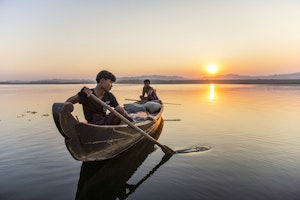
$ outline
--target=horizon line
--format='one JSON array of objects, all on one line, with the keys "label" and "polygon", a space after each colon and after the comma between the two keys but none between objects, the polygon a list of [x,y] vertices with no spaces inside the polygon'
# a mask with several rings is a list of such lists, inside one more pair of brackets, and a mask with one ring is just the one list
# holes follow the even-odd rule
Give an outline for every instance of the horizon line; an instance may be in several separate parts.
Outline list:
[{"label": "horizon line", "polygon": [[[166,80],[173,81],[182,80],[191,81],[212,80],[229,80],[227,81],[234,80],[253,80],[260,79],[265,80],[263,79],[270,80],[270,79],[277,80],[295,80],[300,79],[300,72],[296,72],[292,73],[279,74],[261,75],[242,75],[230,73],[231,74],[210,75],[204,76],[197,78],[189,78],[181,76],[175,75],[161,75],[153,74],[149,75],[127,76],[122,76],[118,78],[116,82],[125,81],[123,80],[127,81],[142,80],[146,78],[153,80],[160,81]],[[94,79],[82,78],[47,78],[49,79],[29,80],[17,80],[19,79],[0,81],[0,83],[20,83],[41,82],[56,82],[54,81],[61,82],[91,82],[91,83],[95,82]],[[299,77],[293,78],[279,78],[282,76],[291,76],[294,75],[299,75]],[[223,77],[229,76],[226,78]],[[278,78],[273,78],[276,77]]]}]

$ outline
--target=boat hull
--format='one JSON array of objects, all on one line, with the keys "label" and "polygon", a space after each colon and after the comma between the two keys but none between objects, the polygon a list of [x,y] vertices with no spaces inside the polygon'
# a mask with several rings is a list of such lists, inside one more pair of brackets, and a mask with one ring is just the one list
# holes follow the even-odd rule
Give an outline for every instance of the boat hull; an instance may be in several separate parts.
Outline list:
[{"label": "boat hull", "polygon": [[[54,121],[60,133],[65,139],[65,143],[68,150],[74,159],[81,161],[90,161],[111,159],[116,156],[135,145],[137,143],[145,137],[130,127],[126,124],[116,125],[106,125],[104,126],[96,125],[80,122],[71,114],[74,108],[72,103],[64,102],[66,103],[54,103],[52,109]],[[156,132],[158,128],[163,122],[161,115],[163,111],[163,106],[160,111],[154,115],[151,116],[153,120],[149,120],[135,124],[138,127],[151,136]]]}]

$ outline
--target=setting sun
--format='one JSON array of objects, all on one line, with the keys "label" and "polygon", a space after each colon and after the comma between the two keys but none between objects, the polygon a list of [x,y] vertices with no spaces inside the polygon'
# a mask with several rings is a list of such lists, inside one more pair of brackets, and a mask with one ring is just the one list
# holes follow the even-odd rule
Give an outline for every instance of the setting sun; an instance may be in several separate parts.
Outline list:
[{"label": "setting sun", "polygon": [[215,74],[218,70],[218,66],[217,66],[214,64],[209,64],[211,65],[207,65],[206,68],[207,72],[211,74]]}]

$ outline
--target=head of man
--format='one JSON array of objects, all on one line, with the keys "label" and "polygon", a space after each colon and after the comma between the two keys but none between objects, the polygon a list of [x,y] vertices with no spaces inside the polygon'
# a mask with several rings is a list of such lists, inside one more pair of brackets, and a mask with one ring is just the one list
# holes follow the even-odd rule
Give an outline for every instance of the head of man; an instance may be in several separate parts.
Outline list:
[{"label": "head of man", "polygon": [[148,79],[144,80],[144,84],[145,86],[149,86],[150,85],[150,81],[151,80]]},{"label": "head of man", "polygon": [[116,80],[115,74],[114,76],[111,72],[110,72],[106,70],[103,70],[99,72],[96,77],[97,86],[101,87],[102,89],[106,91],[110,91],[112,87],[112,85]]}]

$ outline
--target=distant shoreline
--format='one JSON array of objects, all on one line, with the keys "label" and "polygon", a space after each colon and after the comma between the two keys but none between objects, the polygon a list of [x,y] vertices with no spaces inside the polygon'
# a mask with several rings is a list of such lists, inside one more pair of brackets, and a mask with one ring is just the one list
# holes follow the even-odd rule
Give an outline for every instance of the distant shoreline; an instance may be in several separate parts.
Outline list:
[{"label": "distant shoreline", "polygon": [[[250,79],[252,80],[151,80],[151,83],[154,84],[212,84],[210,83],[219,84],[300,84],[300,79],[289,79],[285,80],[283,79],[279,79],[273,80],[275,79],[256,79],[254,80]],[[121,84],[140,84],[143,82],[139,80],[133,81],[134,80],[125,81],[127,80],[123,80],[116,83]]]},{"label": "distant shoreline", "polygon": [[[143,84],[143,80],[149,79],[152,84],[208,84],[212,83],[219,84],[300,84],[300,72],[295,73],[285,74],[278,74],[263,76],[252,76],[233,74],[221,75],[213,77],[202,77],[199,79],[189,79],[179,76],[174,76],[152,75],[147,75],[128,77],[119,77],[116,82],[116,84]],[[0,81],[0,84],[53,84],[95,84],[95,80],[91,79],[60,79],[54,78],[54,79],[30,80],[26,81],[20,80]]]},{"label": "distant shoreline", "polygon": [[[153,84],[212,84],[210,83],[217,84],[300,84],[300,79],[253,79],[249,80],[245,79],[233,80],[188,80],[184,79],[186,80],[151,80],[152,85]],[[20,84],[28,85],[33,84],[31,85],[38,84],[92,84],[96,82],[90,81],[62,81],[64,82],[58,81],[48,81],[50,80],[45,81],[41,80],[42,81],[17,81],[19,82],[8,81],[0,82],[1,85],[22,85]],[[144,83],[140,80],[120,80],[115,83],[118,84],[142,84]]]}]

